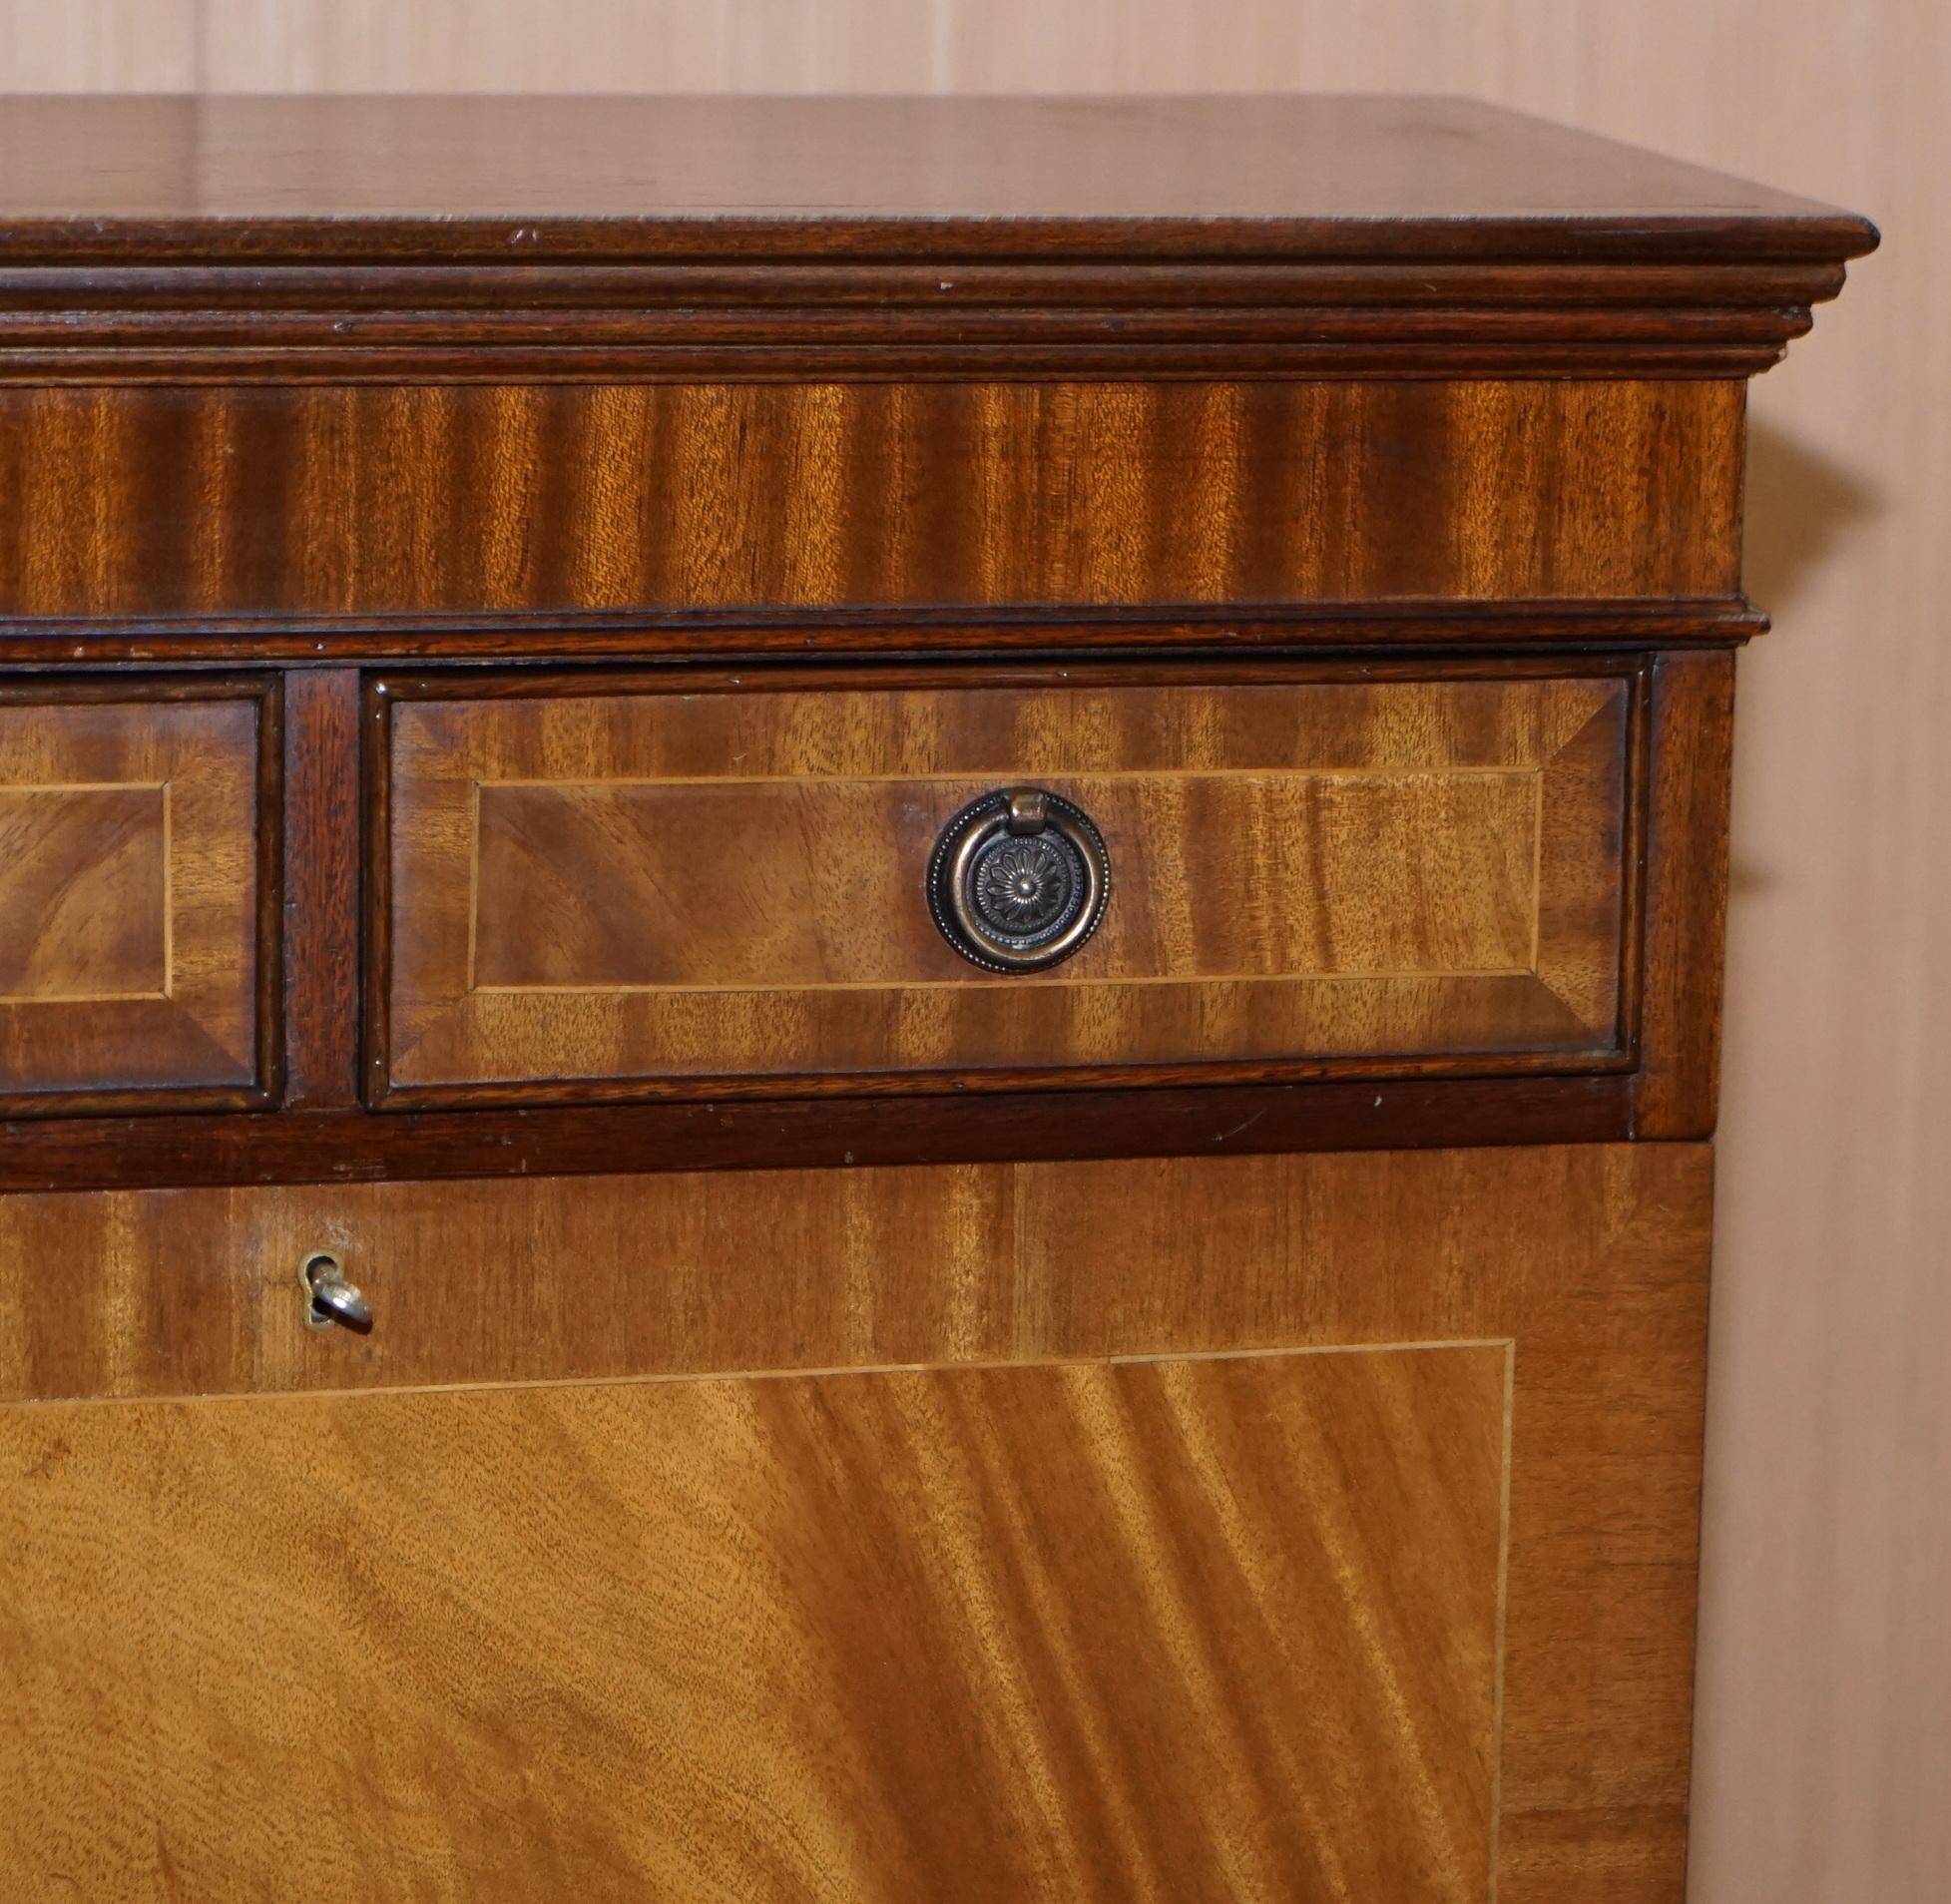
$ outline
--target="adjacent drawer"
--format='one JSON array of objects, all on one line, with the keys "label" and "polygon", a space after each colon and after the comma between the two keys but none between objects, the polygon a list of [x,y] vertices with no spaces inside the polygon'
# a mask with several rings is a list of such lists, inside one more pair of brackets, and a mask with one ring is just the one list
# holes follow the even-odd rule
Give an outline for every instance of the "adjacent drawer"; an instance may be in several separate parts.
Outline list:
[{"label": "adjacent drawer", "polygon": [[[792,675],[386,681],[378,695],[390,712],[378,772],[369,1079],[386,1102],[493,1101],[1097,1080],[1108,1075],[1244,1076],[1600,1068],[1628,1063],[1625,969],[1635,673],[1315,667],[1188,675],[1134,670]],[[1072,842],[1102,842],[1110,889],[1095,931],[1063,962],[1030,972],[991,972],[962,955],[939,928],[928,882],[939,841],[971,803],[1015,788],[1053,796],[1029,848],[989,866],[993,924],[1014,904],[1006,874],[1028,872],[1017,923],[1037,925],[1048,891],[1079,876],[1048,821],[1073,812]]]},{"label": "adjacent drawer", "polygon": [[273,887],[262,787],[268,748],[271,684],[145,685],[116,682],[112,687],[26,684],[0,689],[0,1112],[11,1115],[117,1109],[240,1108],[261,1102],[268,1017],[259,996],[268,969],[262,899]]}]

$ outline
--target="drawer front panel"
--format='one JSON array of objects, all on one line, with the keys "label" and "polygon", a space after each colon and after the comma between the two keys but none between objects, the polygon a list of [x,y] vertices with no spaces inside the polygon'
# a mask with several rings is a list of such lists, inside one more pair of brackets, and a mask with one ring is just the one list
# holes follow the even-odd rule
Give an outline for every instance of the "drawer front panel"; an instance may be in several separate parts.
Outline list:
[{"label": "drawer front panel", "polygon": [[[1548,1900],[1679,1895],[1685,1826],[1709,1188],[1706,1148],[1666,1145],[6,1197],[0,1209],[0,1893],[33,1897],[72,1863],[78,1818],[101,1895],[299,1892],[351,1900],[545,1895],[913,1898]],[[305,1327],[299,1263],[329,1247],[370,1301],[371,1333]]]},{"label": "drawer front panel", "polygon": [[68,698],[54,689],[0,699],[0,1107],[9,1113],[249,1103],[260,1078],[260,770],[264,705],[260,697],[146,700]]},{"label": "drawer front panel", "polygon": [[[400,1094],[651,1093],[705,1082],[919,1082],[1142,1067],[1353,1068],[1604,1064],[1619,1058],[1631,680],[1612,678],[1159,682],[576,693],[402,701],[391,717],[388,816],[384,1083]],[[936,838],[967,802],[999,787],[1031,782],[1085,810],[1105,838],[1113,875],[1102,927],[1074,958],[1037,974],[991,975],[957,955],[931,919],[924,879]]]}]

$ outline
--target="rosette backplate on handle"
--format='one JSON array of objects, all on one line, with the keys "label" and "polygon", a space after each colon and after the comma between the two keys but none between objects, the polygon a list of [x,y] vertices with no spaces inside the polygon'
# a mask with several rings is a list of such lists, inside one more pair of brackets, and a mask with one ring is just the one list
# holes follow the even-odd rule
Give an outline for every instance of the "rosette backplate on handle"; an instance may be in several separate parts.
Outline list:
[{"label": "rosette backplate on handle", "polygon": [[945,827],[930,858],[927,883],[930,910],[945,939],[965,958],[989,971],[1014,974],[1045,970],[1077,952],[1099,928],[1110,893],[1110,864],[1104,840],[1089,816],[1074,803],[1042,788],[1017,787],[990,791],[961,809]]}]

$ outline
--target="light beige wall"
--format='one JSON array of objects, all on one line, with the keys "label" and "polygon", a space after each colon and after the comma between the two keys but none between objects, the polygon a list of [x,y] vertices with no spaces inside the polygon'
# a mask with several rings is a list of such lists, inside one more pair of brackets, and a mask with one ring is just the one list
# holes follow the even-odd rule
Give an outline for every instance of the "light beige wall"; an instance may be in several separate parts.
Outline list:
[{"label": "light beige wall", "polygon": [[1951,1894],[1951,1094],[1940,1078],[1950,1064],[1951,640],[1939,625],[1951,570],[1951,4],[1925,0],[0,0],[0,89],[1006,90],[1392,89],[1475,92],[1841,202],[1881,220],[1887,246],[1753,398],[1749,587],[1779,625],[1743,662],[1694,1890],[1695,1904],[1944,1904]]}]

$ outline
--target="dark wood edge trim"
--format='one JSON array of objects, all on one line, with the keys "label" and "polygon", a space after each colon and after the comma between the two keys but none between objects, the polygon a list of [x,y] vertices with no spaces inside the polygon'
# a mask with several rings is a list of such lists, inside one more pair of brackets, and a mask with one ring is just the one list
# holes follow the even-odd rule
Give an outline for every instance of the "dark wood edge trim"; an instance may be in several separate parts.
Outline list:
[{"label": "dark wood edge trim", "polygon": [[1811,327],[1805,313],[1794,313],[1761,336],[1740,341],[1484,344],[1199,344],[913,347],[509,346],[473,345],[343,348],[40,348],[0,345],[0,386],[106,388],[437,384],[673,383],[961,382],[1361,380],[1560,379],[1594,381],[1738,379],[1763,374],[1782,360],[1787,343]]},{"label": "dark wood edge trim", "polygon": [[935,688],[948,689],[1348,684],[1402,680],[1431,681],[1581,680],[1637,677],[1647,667],[1644,653],[1412,658],[1388,653],[1343,657],[1243,658],[1195,655],[1181,662],[1152,657],[1127,661],[1092,656],[1073,662],[1057,657],[1011,660],[898,656],[805,666],[770,657],[732,671],[715,658],[638,668],[496,668],[380,671],[368,676],[368,696],[377,703],[712,693],[814,693]]},{"label": "dark wood edge trim", "polygon": [[[0,677],[0,705],[97,705],[129,702],[146,704],[245,700],[275,702],[279,677],[271,673],[243,671],[115,674],[77,672],[71,659],[66,671],[47,670],[30,676]],[[0,665],[9,660],[5,649],[0,647]]]},{"label": "dark wood edge trim", "polygon": [[[1843,284],[1843,262],[1875,240],[1864,222],[1837,218],[1825,242],[1808,243],[1812,221],[1780,222],[1795,240],[1752,250],[1753,229],[1736,225],[1646,257],[1609,255],[1604,225],[1580,220],[1573,256],[1525,255],[1552,221],[1501,222],[1515,242],[1499,245],[1444,221],[1421,228],[1439,242],[1406,252],[1389,221],[1339,223],[1343,250],[1285,255],[1258,222],[1235,222],[1264,241],[1251,250],[1092,249],[1090,224],[971,226],[965,255],[918,243],[930,228],[917,223],[857,227],[858,251],[832,227],[810,250],[801,225],[781,251],[753,249],[751,234],[694,223],[667,250],[547,254],[548,224],[523,229],[526,262],[510,265],[505,232],[477,257],[445,251],[453,231],[423,224],[399,254],[356,250],[365,238],[318,221],[303,234],[312,255],[257,255],[232,225],[213,226],[208,251],[98,249],[67,229],[40,252],[20,228],[0,237],[0,384],[491,382],[997,378],[1389,377],[1746,377],[1767,370]],[[1075,252],[1060,259],[988,248],[1010,229]],[[1188,221],[1180,238],[1219,229]]]},{"label": "dark wood edge trim", "polygon": [[[128,1116],[147,1121],[148,1117],[198,1113],[260,1113],[276,1104],[274,1092],[260,1085],[173,1087],[161,1086],[0,1094],[0,1118],[58,1124],[81,1119]],[[34,1128],[25,1124],[13,1128]]]},{"label": "dark wood edge trim", "polygon": [[1587,1077],[1106,1091],[1081,1115],[1078,1101],[1044,1094],[916,1099],[896,1106],[860,1100],[646,1106],[592,1110],[432,1113],[381,1118],[354,1111],[282,1112],[251,1118],[179,1117],[0,1125],[0,1192],[455,1178],[933,1164],[1619,1141],[1629,1136],[1630,1078]]},{"label": "dark wood edge trim", "polygon": [[276,674],[215,674],[80,676],[51,674],[0,681],[0,706],[52,706],[178,703],[241,700],[257,703],[257,757],[254,776],[254,837],[257,883],[252,1058],[255,1077],[241,1084],[173,1087],[168,1085],[0,1093],[0,1118],[66,1120],[120,1113],[143,1116],[213,1112],[257,1112],[275,1103],[281,1084],[281,681]]},{"label": "dark wood edge trim", "polygon": [[1386,377],[1744,377],[1766,371],[1843,285],[1844,261],[1876,242],[1867,222],[1818,212],[1800,220],[1465,221],[842,221],[818,229],[775,221],[524,224],[522,263],[511,263],[506,222],[193,222],[113,233],[42,224],[0,234],[0,384],[492,382],[996,378]]},{"label": "dark wood edge trim", "polygon": [[1784,341],[1807,327],[1809,302],[1834,293],[1840,275],[1823,274],[1791,294],[1734,302],[1630,303],[1601,296],[1591,303],[1503,304],[1218,304],[1208,301],[1011,304],[864,302],[815,308],[583,308],[557,303],[526,309],[492,304],[425,309],[345,308],[18,308],[0,292],[0,348],[10,355],[224,358],[250,361],[456,356],[464,352],[548,359],[587,354],[648,362],[722,356],[730,364],[904,359],[947,364],[964,359],[1102,356],[1114,360],[1181,352],[1442,356],[1543,349],[1584,354],[1749,350]]},{"label": "dark wood edge trim", "polygon": [[[393,1084],[375,1065],[367,1102],[389,1115],[418,1110],[499,1110],[534,1107],[709,1101],[720,1103],[852,1100],[900,1101],[939,1096],[945,1092],[977,1099],[1022,1092],[1069,1095],[1121,1088],[1228,1087],[1417,1079],[1599,1075],[1630,1071],[1635,1063],[1630,1053],[1604,1045],[1569,1051],[1454,1052],[1431,1055],[1009,1068],[993,1070],[799,1073],[730,1076],[640,1077],[427,1085]],[[1090,1101],[1078,1106],[1078,1115],[1090,1115]]]},{"label": "dark wood edge trim", "polygon": [[516,230],[525,261],[562,267],[612,263],[906,261],[933,267],[985,260],[1012,260],[1061,268],[1072,259],[1121,262],[1319,264],[1384,260],[1426,265],[1448,261],[1552,265],[1846,261],[1876,247],[1878,230],[1862,216],[1810,202],[1806,210],[1485,217],[922,217],[769,218],[764,216],[585,217],[160,217],[87,220],[19,218],[0,233],[0,264],[149,266],[161,263],[506,263]]},{"label": "dark wood edge trim", "polygon": [[285,780],[282,809],[286,856],[284,903],[287,918],[284,1014],[286,1065],[285,1103],[296,1109],[340,1108],[357,1104],[361,898],[362,789],[359,774],[363,707],[357,670],[330,668],[285,670]]},{"label": "dark wood edge trim", "polygon": [[1636,1069],[1641,1060],[1646,978],[1645,945],[1649,900],[1646,873],[1650,819],[1652,689],[1655,658],[1648,655],[1635,678],[1630,700],[1625,764],[1625,808],[1622,838],[1622,954],[1617,1041]]},{"label": "dark wood edge trim", "polygon": [[1593,644],[1721,645],[1765,633],[1769,621],[1741,597],[1467,603],[1406,598],[1392,601],[1231,606],[817,609],[763,611],[550,611],[392,616],[183,614],[92,619],[0,617],[0,665],[75,667],[77,660],[163,662],[288,661],[326,665],[368,660],[555,660],[702,655],[912,654],[923,651],[1225,650],[1272,653],[1377,646],[1590,648]]},{"label": "dark wood edge trim", "polygon": [[1658,657],[1654,673],[1650,742],[1647,964],[1648,976],[1639,1070],[1634,1079],[1633,1135],[1660,1140],[1706,1140],[1716,1123],[1730,794],[1734,669],[1732,655],[1684,654]]},{"label": "dark wood edge trim", "polygon": [[387,1095],[390,1074],[392,949],[391,846],[392,710],[397,698],[384,678],[369,675],[362,681],[360,730],[362,803],[365,827],[361,919],[364,948],[358,1066],[358,1097],[363,1104],[377,1107]]},{"label": "dark wood edge trim", "polygon": [[256,784],[257,906],[256,983],[255,994],[257,1087],[265,1102],[274,1103],[283,1095],[285,1046],[284,1029],[285,966],[284,891],[285,780],[284,726],[285,685],[281,673],[243,678],[259,691],[258,765]]},{"label": "dark wood edge trim", "polygon": [[1226,320],[1279,313],[1372,321],[1379,311],[1494,316],[1549,312],[1776,309],[1832,299],[1844,285],[1845,261],[1839,257],[1753,258],[1716,253],[1658,263],[1591,260],[1217,258],[959,259],[950,264],[893,259],[768,257],[512,260],[505,244],[490,258],[459,264],[434,258],[234,261],[211,255],[165,261],[27,263],[11,258],[0,238],[0,322],[72,324],[76,319],[244,326],[363,317],[386,323],[429,324],[448,314],[470,322],[572,321],[755,323],[769,319],[795,326],[844,320],[874,325],[1094,316],[1113,310],[1176,324],[1210,313]]}]

